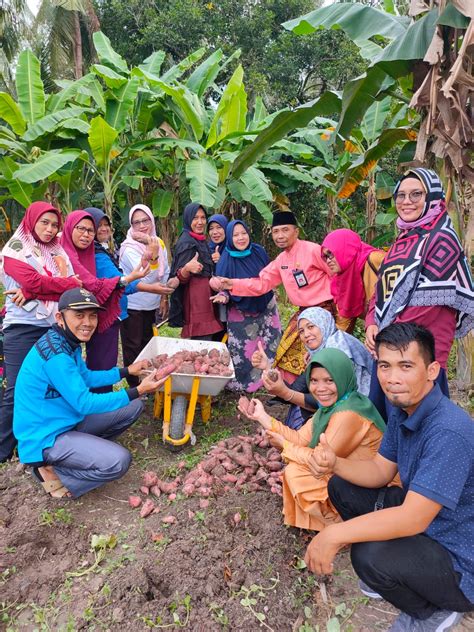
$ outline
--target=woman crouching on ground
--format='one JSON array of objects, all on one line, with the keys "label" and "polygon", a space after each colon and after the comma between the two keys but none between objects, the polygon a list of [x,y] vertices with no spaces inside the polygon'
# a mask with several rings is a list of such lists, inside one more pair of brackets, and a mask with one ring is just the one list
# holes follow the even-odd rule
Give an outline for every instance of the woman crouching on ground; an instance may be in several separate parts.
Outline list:
[{"label": "woman crouching on ground", "polygon": [[378,450],[385,428],[385,423],[369,399],[357,391],[357,384],[351,360],[341,350],[328,348],[313,354],[306,370],[306,374],[309,390],[318,403],[319,407],[313,418],[297,431],[289,428],[266,413],[261,401],[242,398],[239,402],[239,410],[250,419],[257,421],[266,429],[272,445],[282,450],[282,457],[288,462],[283,475],[283,511],[285,524],[300,528],[319,531],[329,524],[340,521],[340,517],[329,500],[327,487],[329,476],[316,477],[311,470],[310,463],[315,450],[323,450],[327,442],[339,457],[358,460],[372,457]]}]

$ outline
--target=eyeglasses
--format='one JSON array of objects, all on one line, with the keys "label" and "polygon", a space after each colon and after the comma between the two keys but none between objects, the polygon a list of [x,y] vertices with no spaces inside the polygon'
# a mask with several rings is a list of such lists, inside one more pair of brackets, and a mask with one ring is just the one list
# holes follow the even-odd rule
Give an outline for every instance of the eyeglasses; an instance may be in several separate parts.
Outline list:
[{"label": "eyeglasses", "polygon": [[333,260],[335,257],[333,253],[329,251],[325,251],[327,252],[323,252],[322,256],[323,260],[328,261]]},{"label": "eyeglasses", "polygon": [[75,228],[80,234],[84,234],[93,235],[95,234],[95,229],[93,228],[88,228],[84,226],[77,225]]},{"label": "eyeglasses", "polygon": [[[425,192],[420,190],[416,190],[418,191],[413,191],[408,193],[408,198],[412,203],[416,203],[420,201],[425,194]],[[407,194],[404,192],[398,192],[394,197],[396,203],[403,203],[407,198]]]},{"label": "eyeglasses", "polygon": [[140,220],[136,220],[131,222],[132,226],[146,225],[152,222],[151,221],[149,218],[148,218],[147,218]]}]

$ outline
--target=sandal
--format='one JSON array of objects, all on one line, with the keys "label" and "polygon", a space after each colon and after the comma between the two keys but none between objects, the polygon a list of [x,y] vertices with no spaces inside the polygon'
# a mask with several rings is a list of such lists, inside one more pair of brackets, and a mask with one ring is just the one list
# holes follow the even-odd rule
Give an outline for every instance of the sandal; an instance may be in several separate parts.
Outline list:
[{"label": "sandal", "polygon": [[[39,471],[39,467],[33,467],[32,470],[33,475],[42,486],[46,493],[53,498],[61,499],[69,494],[69,490],[65,487],[59,479],[45,481]],[[54,496],[52,492],[56,492]]]}]

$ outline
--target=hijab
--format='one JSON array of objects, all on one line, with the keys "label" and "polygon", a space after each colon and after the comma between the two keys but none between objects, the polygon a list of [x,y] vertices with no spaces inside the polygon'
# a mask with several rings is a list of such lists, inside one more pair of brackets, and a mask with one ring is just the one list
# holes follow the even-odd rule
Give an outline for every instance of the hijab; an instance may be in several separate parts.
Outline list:
[{"label": "hijab", "polygon": [[[203,267],[202,271],[197,275],[192,275],[210,279],[213,274],[214,267],[208,242],[205,234],[201,235],[197,234],[192,231],[191,224],[199,209],[203,210],[207,217],[206,211],[202,204],[196,203],[191,203],[186,206],[183,213],[183,230],[177,241],[174,249],[170,272],[170,277],[177,276],[178,271],[186,265],[197,253],[199,261]],[[184,295],[184,287],[181,283],[171,296],[170,303],[169,322],[172,327],[182,327],[184,324],[184,313],[183,309]]]},{"label": "hijab", "polygon": [[339,312],[345,318],[356,318],[363,314],[366,301],[365,290],[362,277],[364,267],[370,254],[376,249],[372,246],[362,241],[359,235],[350,229],[338,229],[328,234],[322,243],[322,247],[331,251],[342,271],[331,278],[331,290]]},{"label": "hijab", "polygon": [[[216,266],[216,275],[236,279],[250,278],[258,276],[260,272],[270,261],[265,249],[261,246],[251,242],[245,251],[241,251],[236,248],[233,241],[233,235],[234,229],[237,225],[241,225],[250,236],[247,225],[241,220],[234,220],[229,222],[226,231],[226,240],[225,247],[219,260]],[[255,297],[243,297],[231,295],[231,298],[237,308],[241,311],[252,313],[260,313],[264,312],[268,304],[273,297],[273,291],[269,291],[261,296]]]},{"label": "hijab", "polygon": [[83,210],[75,210],[67,216],[61,238],[61,242],[71,261],[74,271],[82,281],[83,287],[93,293],[105,311],[99,311],[99,319],[98,330],[100,334],[110,327],[118,318],[121,312],[120,303],[120,298],[123,293],[123,289],[117,287],[120,277],[104,278],[97,278],[96,274],[95,251],[94,241],[85,249],[77,248],[73,242],[72,235],[74,228],[84,219],[88,219],[94,222],[93,215]]},{"label": "hijab", "polygon": [[[211,215],[207,221],[207,226],[208,232],[211,223],[217,223],[225,232],[228,225],[228,219],[224,215],[220,214]],[[226,241],[226,237],[225,235],[223,241],[217,244],[210,239],[209,246],[212,252],[214,252],[217,246],[219,254],[223,254],[222,253],[225,247]]]},{"label": "hijab", "polygon": [[418,168],[410,169],[396,185],[394,195],[398,192],[400,184],[407,177],[418,178],[427,195],[421,217],[412,222],[405,222],[398,218],[397,223],[401,231],[395,242],[389,250],[380,268],[375,291],[375,321],[379,329],[386,327],[408,306],[444,306],[454,309],[457,313],[455,337],[460,338],[466,335],[474,325],[474,292],[470,267],[463,249],[447,211],[444,199],[445,195],[439,178],[435,172],[429,169]]},{"label": "hijab", "polygon": [[374,424],[382,433],[386,430],[386,425],[376,408],[368,398],[357,391],[357,382],[352,363],[345,353],[338,349],[329,348],[313,353],[306,369],[306,381],[309,389],[312,369],[316,366],[321,366],[329,373],[337,388],[337,400],[333,405],[326,407],[319,407],[313,417],[313,431],[309,447],[314,448],[318,445],[320,436],[326,429],[333,414],[344,411],[352,411]]},{"label": "hijab", "polygon": [[[121,258],[126,249],[129,248],[137,252],[142,258],[147,251],[147,245],[136,239],[140,237],[140,233],[134,230],[132,224],[133,214],[138,210],[144,212],[151,221],[149,225],[148,234],[149,237],[157,237],[157,235],[154,216],[149,207],[143,204],[136,204],[129,210],[129,221],[130,227],[127,232],[126,239],[121,243],[119,257]],[[160,243],[158,255],[158,273],[161,278],[164,274],[165,266],[164,253]]]},{"label": "hijab", "polygon": [[185,265],[194,257],[196,253],[199,255],[199,262],[203,265],[203,269],[199,276],[210,278],[213,272],[213,264],[208,242],[205,234],[200,235],[192,231],[191,224],[200,208],[207,215],[205,208],[200,203],[191,203],[186,206],[183,213],[183,230],[175,246],[170,275],[171,277],[176,276],[177,271]]},{"label": "hijab", "polygon": [[445,210],[445,196],[442,184],[438,176],[433,170],[422,168],[413,168],[408,170],[398,182],[395,187],[393,195],[395,199],[402,182],[408,178],[414,178],[420,181],[422,187],[426,195],[424,207],[420,217],[416,220],[411,222],[407,222],[398,217],[397,222],[398,229],[410,229],[427,224]]},{"label": "hijab", "polygon": [[89,207],[83,210],[92,217],[94,224],[96,232],[94,239],[94,246],[95,254],[100,253],[105,253],[110,259],[113,263],[116,268],[118,268],[118,259],[115,252],[110,250],[103,243],[98,241],[97,234],[99,227],[100,222],[105,218],[108,222],[111,227],[111,223],[109,217],[102,210],[95,207]]},{"label": "hijab", "polygon": [[370,373],[373,365],[373,360],[370,354],[364,345],[357,339],[353,336],[336,328],[335,320],[329,311],[319,307],[313,307],[303,310],[298,317],[298,324],[302,319],[306,319],[319,328],[322,336],[322,341],[318,350],[312,350],[307,347],[305,347],[310,354],[328,348],[333,348],[338,349],[343,352],[357,365],[363,367]]},{"label": "hijab", "polygon": [[[61,256],[68,262],[67,254],[61,246],[59,238],[57,235],[49,242],[42,242],[33,229],[43,214],[50,212],[56,214],[58,221],[58,229],[60,232],[62,225],[62,217],[60,211],[47,202],[35,202],[27,208],[24,217],[15,232],[5,246],[2,252],[3,255],[27,263],[26,258],[31,256],[40,261],[47,276],[61,276],[60,264],[55,257]],[[21,242],[21,247],[14,244],[17,241]]]},{"label": "hijab", "polygon": [[[50,242],[42,242],[33,229],[43,214],[50,212],[57,216],[59,230],[61,230],[62,218],[60,211],[46,201],[39,201],[31,204],[26,210],[25,215],[14,233],[2,250],[2,255],[26,264],[31,265],[31,258],[35,260],[35,269],[43,275],[56,277],[67,276],[70,268],[69,257],[63,248],[57,235]],[[42,301],[38,299],[40,304],[36,310],[36,318],[41,319],[49,317],[56,308],[56,301]]]}]

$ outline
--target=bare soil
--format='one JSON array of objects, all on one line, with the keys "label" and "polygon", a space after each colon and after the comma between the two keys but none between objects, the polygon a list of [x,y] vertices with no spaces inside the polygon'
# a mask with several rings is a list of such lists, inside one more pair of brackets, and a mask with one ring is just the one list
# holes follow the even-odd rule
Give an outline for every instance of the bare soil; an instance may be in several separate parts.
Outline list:
[{"label": "bare soil", "polygon": [[[195,428],[199,442],[176,455],[161,444],[161,423],[152,419],[150,401],[147,413],[121,440],[134,453],[134,462],[126,477],[74,501],[50,499],[20,464],[14,462],[0,469],[0,630],[45,630],[50,631],[103,630],[119,631],[184,628],[193,632],[218,630],[321,632],[387,630],[396,613],[385,601],[366,599],[359,591],[347,550],[338,554],[332,578],[317,578],[303,568],[302,559],[312,534],[283,526],[281,514],[281,498],[265,488],[258,492],[232,491],[211,496],[208,508],[200,509],[199,498],[179,496],[175,501],[159,498],[160,511],[144,519],[128,505],[128,495],[139,493],[143,471],[154,470],[161,476],[176,476],[178,462],[184,459],[190,469],[223,437],[254,432],[254,428],[236,417],[234,396],[225,393],[214,402],[212,422],[204,427],[198,413]],[[474,617],[465,618],[458,631],[474,630]],[[94,548],[90,548],[94,534],[108,536]],[[161,519],[168,514],[176,517],[176,524],[164,525]],[[242,521],[236,525],[232,517],[239,512]]]}]

